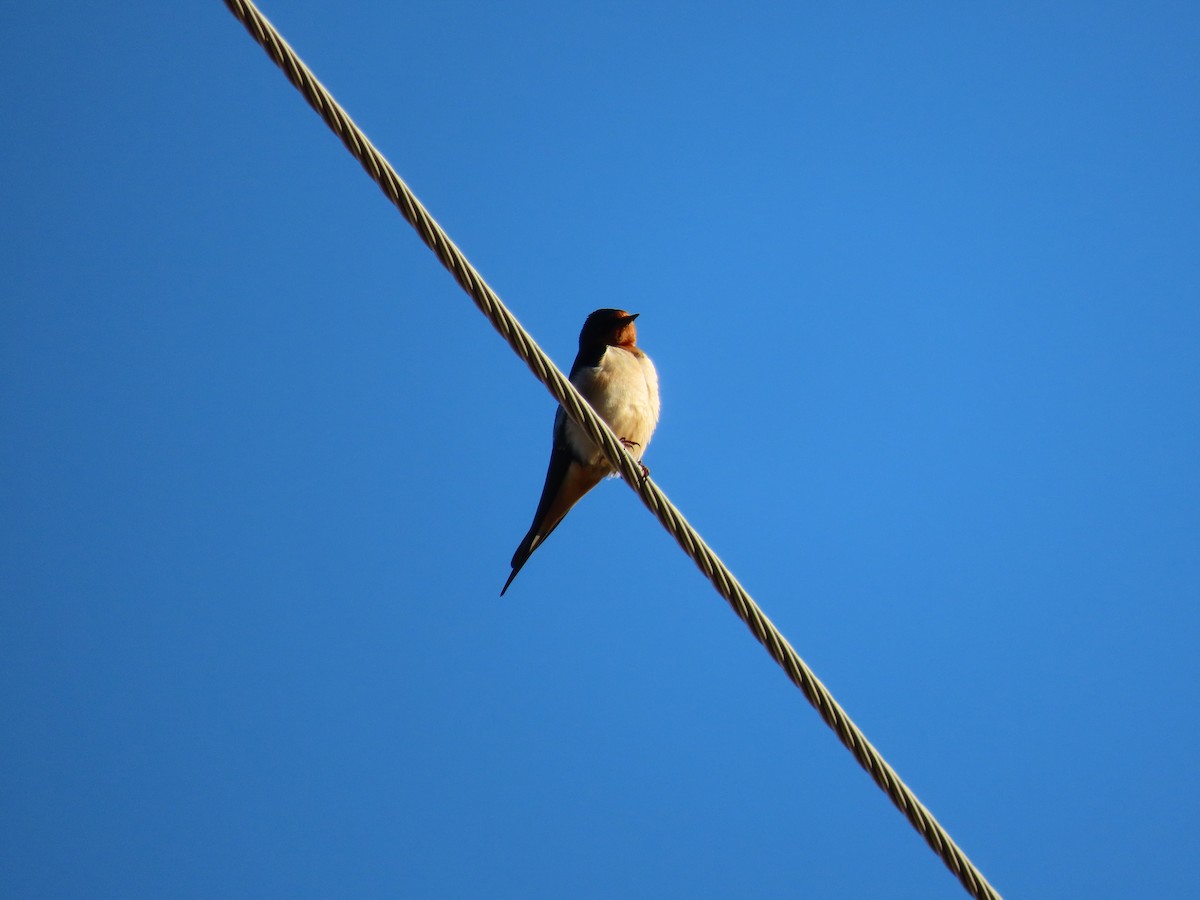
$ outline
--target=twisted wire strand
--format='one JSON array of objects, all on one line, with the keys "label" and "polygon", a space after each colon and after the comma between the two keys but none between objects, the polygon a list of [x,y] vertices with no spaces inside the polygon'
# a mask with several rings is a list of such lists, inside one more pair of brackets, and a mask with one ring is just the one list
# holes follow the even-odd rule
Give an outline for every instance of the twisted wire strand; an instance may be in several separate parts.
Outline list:
[{"label": "twisted wire strand", "polygon": [[603,452],[641,499],[708,579],[845,746],[973,897],[999,900],[997,892],[863,734],[718,557],[659,488],[642,471],[640,465],[526,331],[413,194],[382,155],[250,0],[224,0],[225,4],[339,138],[515,352]]}]

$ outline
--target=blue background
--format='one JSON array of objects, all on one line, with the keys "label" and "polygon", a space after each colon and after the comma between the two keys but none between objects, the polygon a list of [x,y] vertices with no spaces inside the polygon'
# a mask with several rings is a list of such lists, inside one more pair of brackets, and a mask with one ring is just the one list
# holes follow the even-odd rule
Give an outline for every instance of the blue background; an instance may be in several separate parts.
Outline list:
[{"label": "blue background", "polygon": [[[962,890],[622,483],[603,483],[535,555],[502,602],[497,595],[541,490],[555,405],[221,3],[7,5],[0,15],[0,268],[0,893],[14,897],[959,897]],[[633,309],[662,381],[663,419],[646,459],[656,477],[880,749],[1000,891],[1015,897],[1180,897],[1195,887],[1200,461],[1200,9],[1194,3],[920,4],[342,4],[273,0],[264,9],[550,354],[568,367],[584,315],[603,305]]]}]

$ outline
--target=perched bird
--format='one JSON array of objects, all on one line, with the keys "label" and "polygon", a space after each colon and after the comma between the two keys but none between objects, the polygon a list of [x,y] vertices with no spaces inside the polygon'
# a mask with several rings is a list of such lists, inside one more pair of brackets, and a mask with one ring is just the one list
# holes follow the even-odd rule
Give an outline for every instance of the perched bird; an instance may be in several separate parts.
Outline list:
[{"label": "perched bird", "polygon": [[[588,315],[579,338],[579,350],[568,377],[596,412],[607,422],[624,445],[641,460],[659,418],[660,405],[656,367],[636,344],[635,314],[615,309],[599,309]],[[555,417],[551,457],[542,494],[531,526],[511,560],[512,571],[502,590],[502,597],[533,551],[550,535],[570,509],[605,477],[617,473],[588,435],[559,408]]]}]

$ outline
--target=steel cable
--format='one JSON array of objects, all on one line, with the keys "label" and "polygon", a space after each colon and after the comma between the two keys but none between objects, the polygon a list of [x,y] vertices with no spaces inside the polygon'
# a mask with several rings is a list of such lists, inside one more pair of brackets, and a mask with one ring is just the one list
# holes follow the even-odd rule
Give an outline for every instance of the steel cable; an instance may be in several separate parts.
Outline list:
[{"label": "steel cable", "polygon": [[379,152],[250,0],[224,0],[227,6],[346,146],[506,341],[568,413],[587,432],[646,505],[681,546],[842,742],[974,898],[1000,898],[997,892],[863,734],[718,557],[659,488],[643,473],[640,465],[505,306]]}]

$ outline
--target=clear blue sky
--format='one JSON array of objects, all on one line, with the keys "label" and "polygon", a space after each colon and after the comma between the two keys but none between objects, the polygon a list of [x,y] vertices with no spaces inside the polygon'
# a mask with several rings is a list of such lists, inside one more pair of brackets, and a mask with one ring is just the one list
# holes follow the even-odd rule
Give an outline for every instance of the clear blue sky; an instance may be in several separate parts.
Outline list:
[{"label": "clear blue sky", "polygon": [[[626,487],[609,481],[584,500],[499,600],[511,553],[528,526],[545,471],[554,403],[219,1],[184,4],[8,4],[0,15],[0,270],[0,895],[56,898],[369,897],[960,897],[960,888]],[[1193,3],[931,4],[339,4],[274,0],[263,7],[549,353],[567,367],[585,314],[605,305],[633,309],[662,381],[663,419],[646,459],[654,475],[890,761],[1002,893],[1030,898],[1184,896],[1196,886],[1200,561],[1200,8]]]}]

